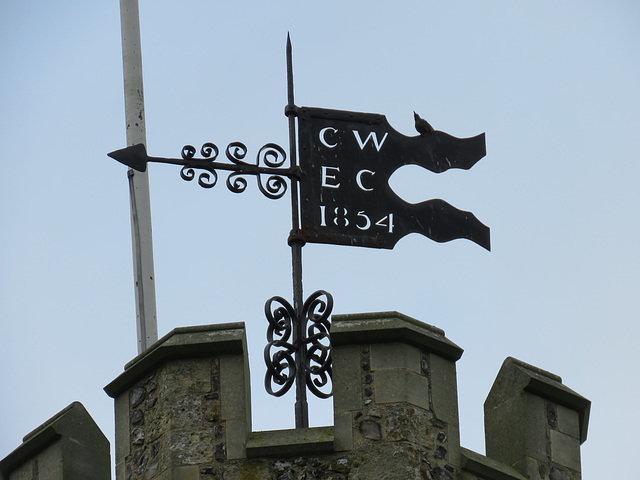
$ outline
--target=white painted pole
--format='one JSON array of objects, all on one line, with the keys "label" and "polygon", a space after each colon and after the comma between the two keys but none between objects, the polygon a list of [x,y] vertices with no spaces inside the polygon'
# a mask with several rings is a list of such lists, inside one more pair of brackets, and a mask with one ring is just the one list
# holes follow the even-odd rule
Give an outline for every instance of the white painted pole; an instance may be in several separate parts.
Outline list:
[{"label": "white painted pole", "polygon": [[[138,354],[142,352],[158,339],[157,324],[151,219],[149,185],[147,172],[139,172],[129,168],[128,175],[130,194],[136,308],[137,324]],[[137,144],[146,144],[142,65],[138,0],[120,0],[124,80],[127,147]]]}]

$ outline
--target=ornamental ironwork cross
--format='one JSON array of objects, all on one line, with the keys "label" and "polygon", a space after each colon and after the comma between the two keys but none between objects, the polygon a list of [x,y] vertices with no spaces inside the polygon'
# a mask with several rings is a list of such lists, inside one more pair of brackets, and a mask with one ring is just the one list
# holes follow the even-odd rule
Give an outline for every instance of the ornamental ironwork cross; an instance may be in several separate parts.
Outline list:
[{"label": "ornamental ironwork cross", "polygon": [[416,204],[407,203],[394,193],[388,182],[392,174],[403,165],[416,164],[438,174],[452,168],[469,169],[486,154],[485,134],[461,139],[433,129],[429,123],[414,112],[415,124],[419,136],[407,137],[394,130],[383,115],[296,106],[294,100],[292,54],[291,42],[288,35],[286,48],[288,102],[285,108],[289,129],[289,163],[284,148],[272,143],[266,144],[257,153],[253,164],[246,161],[248,148],[240,142],[232,142],[225,149],[226,162],[217,161],[221,151],[214,143],[205,143],[198,152],[191,144],[183,147],[180,158],[149,157],[143,144],[111,152],[109,156],[138,171],[145,171],[149,162],[182,165],[181,176],[186,181],[196,180],[204,189],[217,185],[219,170],[229,171],[225,184],[233,193],[242,193],[248,185],[247,176],[255,176],[259,190],[268,198],[278,199],[286,195],[288,178],[291,190],[292,227],[288,240],[292,252],[293,306],[281,296],[272,297],[265,304],[268,343],[263,353],[266,365],[265,388],[270,395],[283,396],[295,384],[296,393],[295,412],[295,428],[308,428],[307,389],[320,398],[331,397],[330,315],[333,308],[333,297],[327,292],[320,289],[303,301],[302,276],[302,247],[308,242],[392,249],[399,240],[410,233],[419,233],[437,242],[465,238],[490,251],[490,230],[471,213],[459,210],[441,199],[432,199]]}]

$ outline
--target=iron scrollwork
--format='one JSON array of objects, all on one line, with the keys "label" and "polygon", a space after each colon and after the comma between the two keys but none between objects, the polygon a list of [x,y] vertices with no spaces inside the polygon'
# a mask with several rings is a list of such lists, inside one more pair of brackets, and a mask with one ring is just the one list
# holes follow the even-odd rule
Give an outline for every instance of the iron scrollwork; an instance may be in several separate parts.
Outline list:
[{"label": "iron scrollwork", "polygon": [[[296,316],[293,308],[283,297],[272,297],[265,305],[265,314],[269,323],[267,330],[267,345],[264,351],[264,357],[267,368],[267,373],[265,379],[265,387],[268,393],[274,396],[282,396],[288,391],[295,380],[296,368],[294,356],[297,348],[291,343],[292,337],[294,320]],[[280,303],[279,307],[273,308],[273,303]],[[272,387],[272,383],[277,386],[275,391]],[[272,348],[278,349],[274,352],[270,352]]]},{"label": "iron scrollwork", "polygon": [[[181,177],[185,180],[190,181],[195,179],[197,170],[205,170],[198,174],[198,184],[204,188],[211,188],[216,185],[218,178],[217,170],[227,170],[231,171],[226,180],[227,188],[234,193],[243,193],[248,185],[246,175],[256,175],[258,188],[265,196],[271,199],[279,199],[286,193],[287,187],[286,177],[296,177],[297,175],[289,169],[283,168],[286,158],[286,154],[283,148],[274,143],[269,143],[261,147],[256,156],[256,160],[254,164],[243,161],[248,152],[247,146],[240,142],[231,142],[225,150],[225,155],[232,164],[220,163],[215,161],[219,154],[219,148],[214,143],[205,143],[201,148],[200,153],[202,159],[195,158],[197,149],[190,145],[185,145],[182,150],[181,155],[185,162],[181,172]],[[265,180],[262,175],[268,176]]]},{"label": "iron scrollwork", "polygon": [[303,309],[303,321],[306,328],[306,336],[304,340],[306,347],[305,361],[306,381],[307,386],[318,398],[330,398],[331,390],[324,392],[320,389],[327,386],[332,376],[330,345],[330,322],[329,317],[333,308],[333,297],[327,292],[320,290],[311,295],[305,302]]},{"label": "iron scrollwork", "polygon": [[[333,308],[333,298],[327,291],[319,290],[313,294],[304,302],[301,317],[297,318],[294,308],[283,298],[278,296],[269,299],[265,305],[265,313],[268,321],[267,336],[268,343],[264,351],[264,357],[267,368],[265,379],[265,387],[268,393],[278,397],[287,393],[295,381],[297,375],[304,375],[305,384],[313,394],[320,398],[328,398],[332,395],[330,381],[332,377],[329,328],[330,324],[329,317]],[[302,322],[303,337],[293,340],[293,332],[299,322]],[[302,355],[304,372],[299,372],[295,359]]]},{"label": "iron scrollwork", "polygon": [[220,162],[215,162],[220,152],[215,144],[209,142],[202,145],[200,152],[201,158],[196,158],[197,149],[191,145],[185,145],[182,149],[180,159],[176,158],[152,157],[148,156],[144,144],[139,144],[109,153],[109,156],[130,167],[141,172],[146,171],[149,162],[170,164],[182,166],[180,174],[185,181],[193,181],[197,176],[197,183],[204,188],[212,188],[218,183],[218,170],[225,170],[230,172],[226,182],[228,188],[231,192],[238,193],[244,192],[247,186],[247,174],[256,176],[259,190],[267,197],[271,199],[278,199],[284,196],[287,190],[286,178],[296,181],[300,181],[300,170],[298,166],[284,167],[287,156],[283,148],[274,143],[268,143],[261,147],[257,153],[255,163],[250,163],[243,161],[249,151],[242,142],[231,142],[225,150],[226,157],[232,163]]},{"label": "iron scrollwork", "polygon": [[[218,176],[215,168],[207,168],[204,166],[198,165],[196,168],[208,170],[198,175],[198,184],[204,188],[213,188],[217,182]],[[216,145],[212,143],[205,143],[201,148],[201,152],[202,157],[209,159],[213,162],[217,158],[219,151]],[[196,176],[193,164],[187,163],[181,170],[180,174],[182,179],[188,181],[192,181]],[[184,160],[188,161],[194,158],[196,151],[195,147],[189,145],[185,145],[182,150],[181,155]]]}]

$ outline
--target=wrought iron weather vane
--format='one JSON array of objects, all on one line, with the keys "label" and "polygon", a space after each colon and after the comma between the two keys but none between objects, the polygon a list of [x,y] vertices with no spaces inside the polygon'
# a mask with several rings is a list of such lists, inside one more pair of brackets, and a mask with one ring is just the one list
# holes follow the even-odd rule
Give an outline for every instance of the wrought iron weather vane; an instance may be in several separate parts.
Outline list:
[{"label": "wrought iron weather vane", "polygon": [[[182,148],[181,158],[150,157],[142,144],[111,152],[107,155],[136,170],[145,171],[149,162],[182,165],[181,177],[188,181],[196,179],[203,188],[211,188],[217,184],[219,169],[230,172],[226,181],[227,188],[235,193],[242,193],[248,185],[246,176],[255,176],[259,190],[268,198],[279,199],[286,193],[288,178],[291,186],[292,227],[288,240],[292,253],[293,305],[280,296],[271,297],[265,304],[268,343],[264,351],[266,367],[265,388],[270,395],[282,396],[296,384],[295,420],[296,428],[308,427],[307,389],[320,398],[331,397],[331,358],[329,332],[333,298],[327,291],[319,290],[303,301],[302,272],[302,247],[308,242],[392,249],[399,239],[410,233],[420,233],[440,243],[459,238],[469,239],[490,250],[489,228],[482,224],[472,213],[459,210],[442,200],[434,199],[417,204],[404,203],[388,186],[389,177],[402,165],[417,164],[438,174],[452,168],[469,169],[486,154],[484,133],[472,138],[460,139],[434,129],[414,112],[418,137],[408,137],[396,132],[382,115],[295,106],[294,98],[291,41],[287,37],[287,80],[288,102],[285,108],[289,129],[289,164],[285,165],[287,156],[283,148],[273,143],[266,144],[257,152],[255,163],[246,162],[247,147],[239,142],[231,142],[224,151],[229,164],[217,161],[220,151],[214,143],[205,143],[200,150],[201,159],[196,157],[197,150],[189,144]],[[299,137],[296,149],[296,117]]]}]

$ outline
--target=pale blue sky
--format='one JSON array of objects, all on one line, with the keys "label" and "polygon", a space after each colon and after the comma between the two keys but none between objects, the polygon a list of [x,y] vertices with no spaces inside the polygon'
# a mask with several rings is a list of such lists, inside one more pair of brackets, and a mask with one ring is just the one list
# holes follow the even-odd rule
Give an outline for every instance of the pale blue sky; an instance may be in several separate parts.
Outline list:
[{"label": "pale blue sky", "polygon": [[[253,152],[268,141],[287,146],[285,63],[284,47],[288,30],[293,40],[296,104],[385,114],[394,129],[412,136],[414,109],[438,129],[463,138],[486,132],[487,154],[473,169],[437,175],[409,166],[394,174],[393,187],[412,203],[438,197],[474,214],[492,229],[492,253],[463,239],[440,245],[416,234],[405,238],[392,251],[310,244],[304,248],[305,293],[325,288],[335,296],[334,313],[396,310],[444,329],[450,339],[466,350],[457,368],[463,446],[484,453],[482,405],[504,358],[510,355],[560,375],[568,386],[593,401],[588,440],[583,446],[583,479],[632,478],[638,418],[637,350],[639,301],[640,169],[638,142],[640,101],[640,4],[632,1],[472,1],[228,2],[140,0],[148,146],[150,155],[177,156],[184,144],[245,142]],[[0,225],[0,459],[18,446],[24,435],[74,400],[81,401],[113,443],[112,401],[102,390],[137,352],[126,168],[106,157],[106,153],[125,146],[119,6],[117,1],[0,1]],[[262,198],[252,182],[242,196],[229,193],[222,182],[210,191],[181,180],[177,167],[153,165],[150,172],[159,335],[179,326],[238,321],[247,322],[252,376],[254,429],[290,428],[293,424],[292,398],[273,399],[264,393],[262,355],[265,339],[264,301],[277,294],[291,299],[289,250],[286,241],[290,226],[289,201]],[[312,402],[311,423],[331,424],[331,402]]]}]

